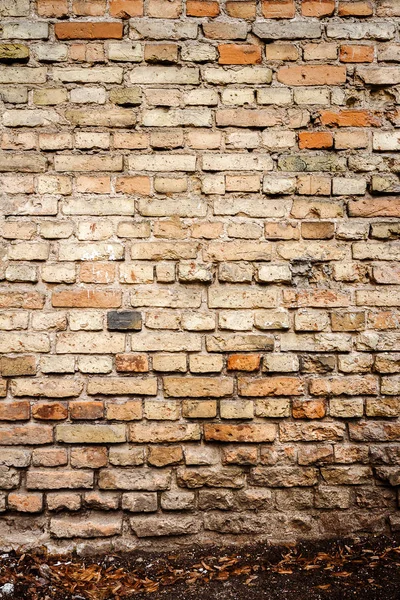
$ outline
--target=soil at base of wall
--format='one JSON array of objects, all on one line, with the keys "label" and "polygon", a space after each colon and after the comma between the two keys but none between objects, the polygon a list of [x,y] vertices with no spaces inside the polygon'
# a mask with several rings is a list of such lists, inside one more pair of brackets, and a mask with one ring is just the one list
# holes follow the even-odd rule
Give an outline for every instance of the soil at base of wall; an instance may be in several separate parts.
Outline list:
[{"label": "soil at base of wall", "polygon": [[0,555],[0,598],[6,600],[210,600],[400,600],[400,535],[393,537],[381,536],[351,540],[347,539],[300,543],[296,545],[274,546],[263,544],[220,548],[213,546],[202,548],[190,548],[174,553],[148,553],[138,552],[85,558],[74,556],[50,557],[43,551],[25,554],[12,553]]}]

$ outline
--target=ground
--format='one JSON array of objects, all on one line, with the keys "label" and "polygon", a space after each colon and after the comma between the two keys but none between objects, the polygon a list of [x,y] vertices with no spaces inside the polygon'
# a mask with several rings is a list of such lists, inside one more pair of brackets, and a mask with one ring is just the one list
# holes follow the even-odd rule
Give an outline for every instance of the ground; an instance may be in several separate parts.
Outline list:
[{"label": "ground", "polygon": [[44,550],[25,554],[12,553],[0,555],[0,598],[6,600],[137,600],[260,600],[400,600],[400,537],[380,536],[366,539],[307,542],[292,546],[249,545],[239,550],[235,547],[190,548],[176,553],[134,553],[85,558],[74,556],[64,557],[48,556]]}]

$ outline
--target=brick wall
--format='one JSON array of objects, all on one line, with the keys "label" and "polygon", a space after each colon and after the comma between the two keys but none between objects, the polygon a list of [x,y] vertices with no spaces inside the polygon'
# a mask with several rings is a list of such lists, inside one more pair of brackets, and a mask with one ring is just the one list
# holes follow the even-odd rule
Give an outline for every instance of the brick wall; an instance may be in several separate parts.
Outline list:
[{"label": "brick wall", "polygon": [[46,543],[53,549],[90,537],[90,548],[125,547],[176,540],[251,539],[256,535],[276,540],[400,529],[396,489],[400,482],[400,315],[400,181],[400,92],[399,0],[357,1],[225,0],[0,0],[1,193],[0,294],[0,546]]}]

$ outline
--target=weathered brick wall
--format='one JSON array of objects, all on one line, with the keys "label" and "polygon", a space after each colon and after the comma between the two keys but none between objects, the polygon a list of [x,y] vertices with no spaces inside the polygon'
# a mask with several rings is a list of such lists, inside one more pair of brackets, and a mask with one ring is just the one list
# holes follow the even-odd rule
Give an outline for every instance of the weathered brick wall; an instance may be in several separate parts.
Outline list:
[{"label": "weathered brick wall", "polygon": [[0,0],[1,193],[0,296],[0,546],[47,543],[52,549],[90,537],[90,548],[123,547],[175,540],[254,539],[255,534],[274,540],[393,530],[400,527],[396,490],[400,482],[400,316],[399,218],[400,82],[400,0],[357,1],[225,0]]}]

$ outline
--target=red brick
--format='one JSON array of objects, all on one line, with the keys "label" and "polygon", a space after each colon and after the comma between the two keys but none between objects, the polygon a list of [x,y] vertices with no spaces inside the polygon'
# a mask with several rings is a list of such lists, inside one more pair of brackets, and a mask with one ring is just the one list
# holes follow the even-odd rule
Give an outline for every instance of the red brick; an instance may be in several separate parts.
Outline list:
[{"label": "red brick", "polygon": [[116,22],[60,22],[55,24],[55,34],[58,39],[68,40],[75,39],[122,39],[123,33],[123,27],[122,23]]}]

